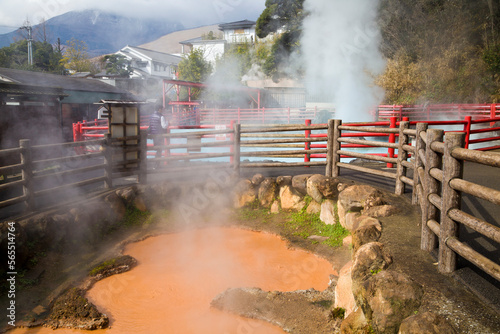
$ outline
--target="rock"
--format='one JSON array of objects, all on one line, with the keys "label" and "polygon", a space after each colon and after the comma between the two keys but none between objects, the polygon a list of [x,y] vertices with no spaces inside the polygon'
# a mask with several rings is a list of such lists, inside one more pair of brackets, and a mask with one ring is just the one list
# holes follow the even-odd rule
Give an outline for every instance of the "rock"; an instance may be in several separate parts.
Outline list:
[{"label": "rock", "polygon": [[252,177],[251,181],[254,186],[259,186],[264,180],[264,176],[262,174],[258,173]]},{"label": "rock", "polygon": [[455,330],[443,316],[433,313],[429,312],[426,312],[413,315],[403,320],[399,329],[399,334],[454,334],[458,333]]},{"label": "rock", "polygon": [[127,187],[129,188],[118,189],[116,192],[117,196],[118,196],[124,200],[126,204],[130,204],[134,202],[133,201],[136,195],[136,188],[134,187]]},{"label": "rock", "polygon": [[302,195],[307,195],[307,180],[313,175],[311,174],[302,174],[304,175],[299,175],[293,176],[292,181],[292,185],[293,189]]},{"label": "rock", "polygon": [[388,217],[398,213],[399,209],[397,207],[390,205],[382,205],[380,206],[376,206],[363,210],[363,215],[369,216],[377,218],[378,217]]},{"label": "rock", "polygon": [[338,212],[340,224],[344,226],[345,222],[345,217],[348,212],[361,212],[365,207],[367,205],[374,202],[376,198],[380,198],[382,195],[378,190],[370,186],[364,185],[355,185],[347,188],[340,192],[338,198]]},{"label": "rock", "polygon": [[321,204],[313,200],[314,201],[311,201],[306,210],[306,213],[311,214],[319,214],[321,211]]},{"label": "rock", "polygon": [[416,312],[420,306],[424,292],[422,286],[414,281],[407,275],[390,270],[385,270],[369,278],[365,284],[367,293],[362,295],[364,302],[360,305],[368,321],[377,333],[392,333],[396,334],[403,320]]},{"label": "rock", "polygon": [[337,187],[337,191],[340,193],[341,192],[345,189],[349,187],[354,185],[354,182],[352,181],[348,181],[350,182],[342,182],[338,183]]},{"label": "rock", "polygon": [[321,205],[321,207],[320,220],[324,222],[324,223],[328,225],[332,225],[336,224],[335,209],[335,205],[333,200],[325,200]]},{"label": "rock", "polygon": [[281,208],[284,210],[295,210],[300,211],[306,204],[304,200],[303,202],[302,196],[301,196],[292,190],[291,186],[285,185],[280,188],[280,195],[279,193],[281,204]]},{"label": "rock", "polygon": [[140,211],[143,212],[149,211],[147,206],[146,201],[143,195],[140,195],[136,196],[133,202],[134,207]]},{"label": "rock", "polygon": [[335,287],[335,301],[334,308],[340,307],[345,309],[345,315],[346,317],[353,312],[356,307],[355,300],[352,291],[352,281],[351,277],[352,261],[347,262],[340,271],[336,286]]},{"label": "rock", "polygon": [[307,238],[307,239],[319,242],[321,242],[325,241],[329,239],[329,237],[318,236],[316,235],[312,235]]},{"label": "rock", "polygon": [[370,333],[369,326],[365,317],[361,309],[357,308],[355,311],[350,313],[344,320],[341,325],[340,330],[341,334],[353,334],[366,333]]},{"label": "rock", "polygon": [[234,208],[241,208],[255,201],[257,197],[257,192],[250,180],[244,179],[237,183],[235,188],[234,199]]},{"label": "rock", "polygon": [[339,219],[340,222],[343,227],[348,230],[352,233],[354,224],[358,218],[358,217],[362,215],[358,212],[349,212],[345,215],[345,219],[343,221]]},{"label": "rock", "polygon": [[279,203],[276,199],[271,206],[270,212],[274,214],[280,213],[279,212]]},{"label": "rock", "polygon": [[258,198],[260,202],[260,204],[264,207],[270,207],[274,200],[276,199],[278,191],[278,188],[274,178],[265,178],[261,183],[258,190]]},{"label": "rock", "polygon": [[376,273],[389,267],[392,262],[392,258],[384,248],[384,244],[377,242],[373,242],[361,246],[354,255],[353,260],[353,264],[351,273],[352,283],[352,291],[358,306],[361,306],[364,301],[361,295],[364,293],[364,285],[365,281]]},{"label": "rock", "polygon": [[361,215],[357,217],[353,225],[352,239],[354,252],[355,252],[363,245],[371,242],[375,242],[379,240],[381,236],[382,232],[382,227],[379,221],[375,218],[370,217]]},{"label": "rock", "polygon": [[287,185],[291,186],[292,184],[292,176],[278,176],[276,180],[276,183],[281,187]]},{"label": "rock", "polygon": [[321,202],[323,199],[323,195],[319,189],[322,184],[326,182],[327,177],[319,174],[316,174],[309,177],[306,182],[306,189],[307,195],[311,196],[316,202]]},{"label": "rock", "polygon": [[123,199],[116,194],[117,193],[113,193],[105,197],[104,201],[107,203],[114,214],[114,220],[118,220],[119,221],[123,219],[125,217],[126,213],[126,206]]},{"label": "rock", "polygon": [[352,235],[350,235],[346,237],[343,240],[343,246],[346,247],[352,247]]}]

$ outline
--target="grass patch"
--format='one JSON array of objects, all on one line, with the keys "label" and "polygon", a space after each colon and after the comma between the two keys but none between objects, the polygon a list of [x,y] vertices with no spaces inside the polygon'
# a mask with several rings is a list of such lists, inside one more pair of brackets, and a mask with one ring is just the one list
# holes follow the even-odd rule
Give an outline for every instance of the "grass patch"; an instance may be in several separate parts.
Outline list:
[{"label": "grass patch", "polygon": [[122,225],[129,227],[132,226],[139,226],[151,223],[153,216],[149,211],[144,211],[146,212],[141,211],[134,207],[128,207],[127,210],[126,214],[122,221]]},{"label": "grass patch", "polygon": [[284,224],[285,228],[293,235],[306,239],[312,235],[327,237],[328,239],[322,242],[322,243],[332,247],[338,247],[342,245],[342,240],[349,235],[349,231],[345,229],[339,224],[338,219],[336,224],[332,225],[328,225],[321,221],[318,214],[308,214],[303,210],[300,212],[295,212],[289,213]]}]

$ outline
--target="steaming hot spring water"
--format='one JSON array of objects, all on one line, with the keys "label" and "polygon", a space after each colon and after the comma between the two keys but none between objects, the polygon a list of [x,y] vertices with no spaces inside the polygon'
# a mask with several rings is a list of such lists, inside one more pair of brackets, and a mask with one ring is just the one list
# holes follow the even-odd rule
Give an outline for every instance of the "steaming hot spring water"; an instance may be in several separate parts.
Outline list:
[{"label": "steaming hot spring water", "polygon": [[126,246],[124,253],[137,259],[138,265],[128,272],[106,278],[98,282],[87,293],[88,299],[110,318],[109,328],[95,331],[39,328],[27,329],[19,328],[9,333],[35,333],[39,334],[54,333],[228,333],[285,333],[282,329],[262,321],[248,319],[210,308],[212,299],[229,288],[246,287],[257,287],[267,291],[293,291],[313,288],[322,291],[328,287],[329,275],[335,273],[332,265],[327,261],[305,251],[287,248],[286,242],[271,234],[235,228],[225,228],[213,227],[157,236]]}]

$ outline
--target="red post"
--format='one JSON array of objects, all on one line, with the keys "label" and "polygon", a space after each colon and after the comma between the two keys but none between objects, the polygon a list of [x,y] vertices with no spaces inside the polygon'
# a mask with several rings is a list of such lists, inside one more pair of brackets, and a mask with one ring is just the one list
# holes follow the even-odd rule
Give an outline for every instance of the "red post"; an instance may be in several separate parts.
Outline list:
[{"label": "red post", "polygon": [[399,120],[402,121],[403,119],[403,106],[401,106],[403,105],[399,106]]},{"label": "red post", "polygon": [[[395,129],[397,125],[397,118],[398,117],[394,116],[390,118],[390,127],[391,129]],[[395,143],[396,135],[395,133],[390,133],[389,136],[389,143],[393,144]],[[394,158],[394,148],[388,148],[388,157],[390,158]],[[391,163],[387,163],[387,168],[393,168],[393,164]]]},{"label": "red post", "polygon": [[470,137],[471,133],[472,117],[470,116],[466,116],[465,119],[466,124],[464,124],[465,140],[465,148],[468,149],[469,147]]},{"label": "red post", "polygon": [[[304,162],[310,162],[310,154],[308,153],[306,153],[304,157]],[[305,130],[305,137],[306,139],[310,138],[311,132],[311,130]],[[305,150],[310,150],[310,142],[305,142]],[[306,126],[310,126],[311,124],[311,120],[306,118],[305,123]]]},{"label": "red post", "polygon": [[[490,113],[490,118],[492,118],[492,119],[496,117],[496,104],[494,103],[491,104]],[[490,127],[494,127],[495,123],[496,122],[490,122]]]},{"label": "red post", "polygon": [[[239,106],[238,109],[238,113],[237,115],[238,123],[241,123],[241,111]],[[235,122],[231,121],[231,129],[233,129],[233,125],[234,123]]]},{"label": "red post", "polygon": [[290,124],[290,107],[288,107],[288,124]]}]

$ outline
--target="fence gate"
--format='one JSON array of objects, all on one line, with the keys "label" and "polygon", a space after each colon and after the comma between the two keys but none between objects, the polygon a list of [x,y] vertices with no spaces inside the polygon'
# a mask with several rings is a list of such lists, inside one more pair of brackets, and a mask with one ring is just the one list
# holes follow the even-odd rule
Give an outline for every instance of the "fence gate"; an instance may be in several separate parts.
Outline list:
[{"label": "fence gate", "polygon": [[113,172],[119,173],[123,176],[133,174],[137,174],[140,168],[140,103],[134,102],[112,101],[102,101],[108,110],[109,114],[109,144],[112,148],[111,156],[113,168]]}]

